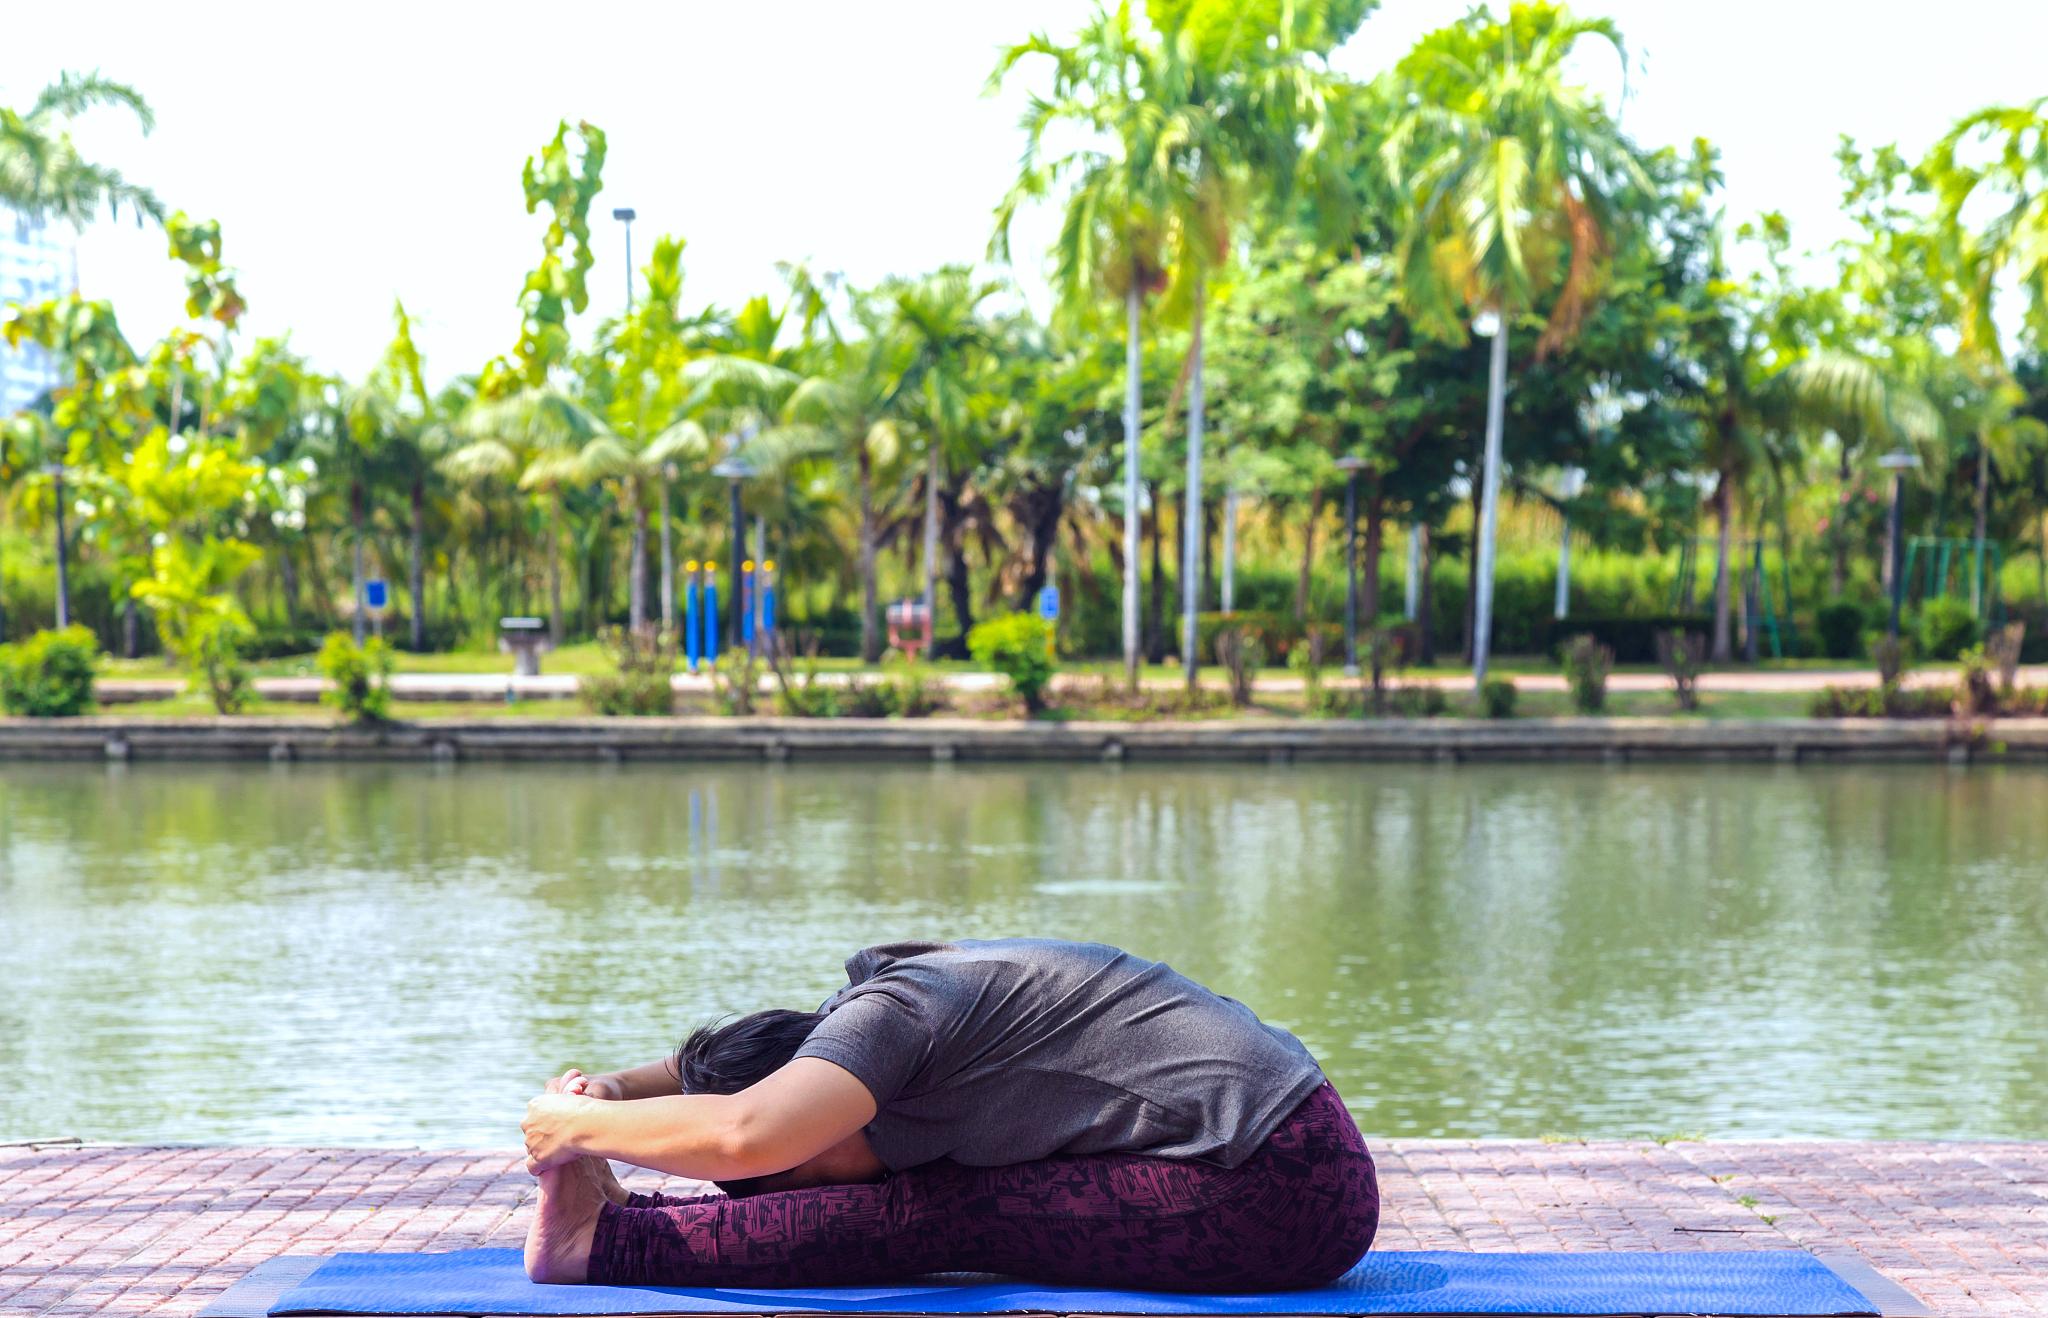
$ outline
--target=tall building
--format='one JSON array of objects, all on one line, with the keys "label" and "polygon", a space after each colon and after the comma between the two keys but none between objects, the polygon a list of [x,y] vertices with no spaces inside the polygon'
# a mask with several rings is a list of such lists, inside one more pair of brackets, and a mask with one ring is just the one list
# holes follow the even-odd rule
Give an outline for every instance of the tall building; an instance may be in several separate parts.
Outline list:
[{"label": "tall building", "polygon": [[[72,245],[51,229],[0,212],[0,305],[36,302],[61,295],[71,287],[73,258]],[[0,340],[0,417],[27,407],[59,381],[58,364],[46,350],[28,344],[15,349]]]}]

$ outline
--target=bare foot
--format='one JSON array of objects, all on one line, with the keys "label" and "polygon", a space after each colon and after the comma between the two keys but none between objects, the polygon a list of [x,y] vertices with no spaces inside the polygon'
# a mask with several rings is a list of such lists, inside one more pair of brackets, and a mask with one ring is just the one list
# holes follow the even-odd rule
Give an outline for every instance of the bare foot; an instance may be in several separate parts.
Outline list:
[{"label": "bare foot", "polygon": [[540,1284],[578,1284],[586,1281],[596,1223],[607,1197],[605,1182],[611,1179],[609,1167],[602,1159],[582,1158],[539,1175],[539,1198],[523,1254],[528,1278]]}]

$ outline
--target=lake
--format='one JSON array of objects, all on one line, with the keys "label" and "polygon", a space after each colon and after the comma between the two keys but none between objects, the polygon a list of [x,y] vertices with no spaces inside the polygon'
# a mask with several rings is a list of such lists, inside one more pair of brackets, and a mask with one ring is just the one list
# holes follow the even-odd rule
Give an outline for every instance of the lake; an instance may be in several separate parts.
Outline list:
[{"label": "lake", "polygon": [[2048,1137],[2048,772],[2022,767],[1481,765],[461,767],[0,765],[0,1140],[67,1135],[115,1140],[513,1146],[522,1102],[561,1067],[607,1068],[662,1056],[692,1024],[769,1005],[812,1007],[840,983],[849,951],[894,938],[1036,934],[1108,941],[1169,962],[1297,1033],[1323,1062],[1370,1136]]}]

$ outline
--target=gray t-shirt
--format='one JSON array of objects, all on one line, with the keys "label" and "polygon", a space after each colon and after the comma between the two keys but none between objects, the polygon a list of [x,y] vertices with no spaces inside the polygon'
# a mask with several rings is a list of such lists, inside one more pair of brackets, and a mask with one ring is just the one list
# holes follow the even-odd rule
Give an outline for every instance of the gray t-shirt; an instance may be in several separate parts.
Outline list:
[{"label": "gray t-shirt", "polygon": [[825,1018],[796,1053],[841,1065],[870,1089],[879,1111],[865,1131],[878,1159],[895,1171],[946,1157],[970,1165],[1001,1166],[1050,1156],[1122,1152],[1239,1165],[1324,1078],[1315,1061],[1295,1037],[1165,966],[1108,946],[1032,938],[948,943],[901,943],[865,949],[847,961],[849,985],[824,1003]]}]

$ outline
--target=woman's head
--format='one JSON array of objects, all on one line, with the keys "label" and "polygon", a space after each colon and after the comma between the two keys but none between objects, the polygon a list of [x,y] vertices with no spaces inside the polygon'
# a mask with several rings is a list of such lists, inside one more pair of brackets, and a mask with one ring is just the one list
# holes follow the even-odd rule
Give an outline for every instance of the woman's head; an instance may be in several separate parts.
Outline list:
[{"label": "woman's head", "polygon": [[733,1094],[747,1088],[786,1065],[824,1017],[822,1013],[768,1009],[726,1022],[699,1027],[679,1047],[674,1062],[680,1088],[684,1094]]}]

